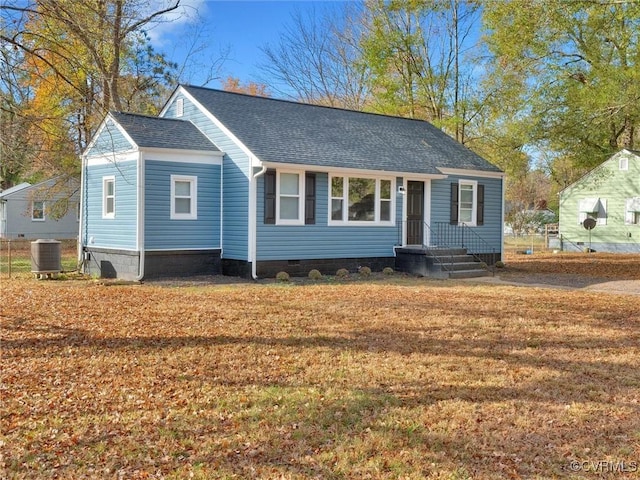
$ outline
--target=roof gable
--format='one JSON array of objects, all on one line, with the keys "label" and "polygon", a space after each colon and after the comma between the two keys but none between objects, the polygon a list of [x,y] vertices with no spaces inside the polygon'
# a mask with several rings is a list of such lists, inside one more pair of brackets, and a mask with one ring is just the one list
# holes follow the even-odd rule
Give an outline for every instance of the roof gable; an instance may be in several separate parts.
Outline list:
[{"label": "roof gable", "polygon": [[599,165],[590,170],[577,180],[560,191],[558,195],[568,195],[572,190],[585,184],[605,169],[610,168],[617,170],[617,167],[613,168],[611,164],[618,162],[621,157],[626,157],[630,159],[634,159],[640,166],[640,151],[623,149],[604,161]]},{"label": "roof gable", "polygon": [[222,124],[261,161],[269,163],[302,164],[309,166],[344,168],[439,175],[439,168],[450,168],[494,172],[500,170],[429,123],[424,121],[319,106],[190,86],[181,86],[185,91]]},{"label": "roof gable", "polygon": [[1,192],[0,193],[0,198],[5,198],[20,191],[25,189],[26,188],[31,186],[31,184],[26,182],[23,182],[23,183],[16,185]]},{"label": "roof gable", "polygon": [[112,112],[111,115],[136,145],[141,148],[177,149],[214,152],[221,152],[197,127],[190,122],[183,120],[154,117],[142,115],[118,112]]}]

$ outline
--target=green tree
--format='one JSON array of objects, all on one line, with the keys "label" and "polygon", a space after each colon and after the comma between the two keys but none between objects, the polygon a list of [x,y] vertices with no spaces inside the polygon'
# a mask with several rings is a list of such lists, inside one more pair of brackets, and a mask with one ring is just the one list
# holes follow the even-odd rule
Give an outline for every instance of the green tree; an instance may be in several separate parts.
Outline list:
[{"label": "green tree", "polygon": [[21,62],[20,53],[12,49],[0,49],[0,183],[0,190],[7,189],[19,182],[24,176],[25,167],[34,153],[29,142],[28,130],[30,125],[30,120],[23,115],[22,107],[28,103],[29,91],[23,80],[25,74],[19,67]]},{"label": "green tree", "polygon": [[640,143],[640,1],[551,0],[493,0],[486,3],[483,14],[487,40],[493,61],[488,81],[494,87],[495,99],[507,106],[502,115],[496,115],[494,125],[504,130],[515,128],[523,132],[529,151],[545,152],[550,175],[558,185],[565,186],[586,170],[594,167],[621,148],[635,149]]},{"label": "green tree", "polygon": [[[22,159],[30,164],[21,165],[22,174],[38,172],[48,176],[63,173],[73,175],[79,171],[78,154],[83,150],[106,111],[130,109],[146,113],[157,113],[159,95],[169,82],[173,82],[172,70],[175,66],[152,49],[143,29],[161,19],[162,15],[177,8],[180,1],[173,1],[165,8],[151,11],[149,2],[141,0],[34,0],[26,2],[6,2],[2,7],[2,29],[0,39],[2,48],[14,51],[13,63],[22,75],[5,79],[13,91],[27,91],[16,103],[17,95],[12,95],[11,108],[15,115],[6,118],[16,124],[19,118],[28,133],[29,147],[34,156]],[[11,91],[3,84],[3,97]]]},{"label": "green tree", "polygon": [[369,23],[362,42],[365,63],[371,70],[371,87],[377,109],[382,112],[427,120],[442,128],[463,144],[466,140],[466,127],[474,115],[473,89],[469,87],[475,79],[470,59],[477,44],[473,34],[479,22],[479,3],[468,0],[368,0],[367,5]]}]

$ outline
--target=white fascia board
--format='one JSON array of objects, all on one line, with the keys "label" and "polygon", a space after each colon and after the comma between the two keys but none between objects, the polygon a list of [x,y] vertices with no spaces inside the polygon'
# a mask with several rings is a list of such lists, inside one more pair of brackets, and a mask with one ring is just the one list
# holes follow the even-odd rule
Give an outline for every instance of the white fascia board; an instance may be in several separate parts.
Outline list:
[{"label": "white fascia board", "polygon": [[571,184],[567,186],[558,192],[559,196],[572,189],[583,182],[589,177],[595,173],[599,170],[603,168],[611,162],[618,161],[619,157],[623,156],[632,156],[640,158],[640,155],[633,151],[627,149],[623,149],[616,153],[609,158],[583,175],[577,180]]},{"label": "white fascia board", "polygon": [[172,105],[174,99],[177,95],[180,90],[184,90],[182,86],[183,85],[178,85],[166,101],[164,105],[158,115],[158,117],[163,117],[170,105]]},{"label": "white fascia board", "polygon": [[99,126],[89,142],[82,153],[81,156],[85,156],[88,151],[93,147],[97,139],[102,131],[106,126],[107,122],[109,118],[112,118],[110,114],[107,114]]},{"label": "white fascia board", "polygon": [[505,172],[494,172],[478,170],[468,169],[444,168],[438,167],[439,171],[446,175],[469,176],[485,178],[499,178],[501,179],[505,177]]},{"label": "white fascia board", "polygon": [[[207,109],[201,104],[181,86],[176,91],[172,97],[172,99],[180,92],[184,97],[189,99],[204,115],[210,120],[230,139],[251,159],[252,167],[255,159],[258,162],[258,167],[260,164],[256,157],[247,146],[242,143],[230,130]],[[161,116],[164,114],[170,102],[168,102],[166,108],[161,112]]]},{"label": "white fascia board", "polygon": [[374,170],[325,166],[302,164],[297,164],[273,162],[261,162],[267,168],[279,169],[301,170],[315,172],[324,172],[346,176],[379,177],[409,177],[416,180],[433,179],[442,179],[447,177],[443,174],[425,174],[397,171]]},{"label": "white fascia board", "polygon": [[107,128],[108,121],[111,120],[118,130],[132,146],[134,150],[138,147],[136,143],[114,117],[109,112],[87,146],[84,151],[86,153],[92,148],[104,129]]},{"label": "white fascia board", "polygon": [[566,191],[567,193],[575,187],[583,182],[588,178],[601,169],[607,164],[611,161],[618,158],[618,155],[622,152],[618,152],[607,160],[587,172],[574,182],[564,188],[558,192],[558,195],[563,195]]},{"label": "white fascia board", "polygon": [[136,149],[131,151],[116,153],[99,155],[90,157],[86,157],[86,166],[93,166],[109,164],[116,164],[120,162],[134,161],[138,161],[140,156],[140,151]]},{"label": "white fascia board", "polygon": [[140,151],[146,160],[152,160],[172,162],[183,163],[193,163],[217,165],[222,165],[223,152],[216,152],[193,150],[172,149],[150,148],[141,148]]},{"label": "white fascia board", "polygon": [[30,183],[24,182],[20,184],[10,188],[2,192],[0,192],[0,198],[6,198],[23,190],[26,188],[33,186]]}]

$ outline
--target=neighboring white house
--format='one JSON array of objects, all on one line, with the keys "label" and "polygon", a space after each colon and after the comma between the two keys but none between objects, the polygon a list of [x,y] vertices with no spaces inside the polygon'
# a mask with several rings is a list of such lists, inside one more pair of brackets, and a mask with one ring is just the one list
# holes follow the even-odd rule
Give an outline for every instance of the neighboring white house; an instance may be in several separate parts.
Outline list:
[{"label": "neighboring white house", "polygon": [[[0,238],[7,239],[35,239],[39,238],[72,239],[77,238],[79,227],[79,194],[74,186],[75,182],[71,182],[70,188],[55,188],[56,180],[52,179],[33,185],[26,183],[22,183],[6,190],[0,192]],[[54,209],[58,212],[65,214],[54,214]]]}]

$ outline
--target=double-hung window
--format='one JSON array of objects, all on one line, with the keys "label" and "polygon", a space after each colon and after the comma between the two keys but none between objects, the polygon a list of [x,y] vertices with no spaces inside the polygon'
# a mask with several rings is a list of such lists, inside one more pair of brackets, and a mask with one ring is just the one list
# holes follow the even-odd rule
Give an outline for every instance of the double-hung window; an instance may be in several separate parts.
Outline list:
[{"label": "double-hung window", "polygon": [[484,185],[472,180],[466,180],[462,179],[457,182],[451,183],[450,224],[454,225],[463,224],[469,226],[480,226],[484,224]]},{"label": "double-hung window", "polygon": [[302,224],[304,220],[303,211],[304,202],[302,201],[303,183],[304,175],[299,172],[292,172],[278,171],[277,192],[276,198],[277,224]]},{"label": "double-hung window", "polygon": [[312,172],[293,171],[268,169],[264,175],[264,223],[278,225],[308,225],[315,224],[316,216],[316,174]]},{"label": "double-hung window", "polygon": [[108,176],[103,178],[103,218],[115,218],[115,176]]},{"label": "double-hung window", "polygon": [[635,197],[626,199],[625,218],[625,224],[630,225],[640,225],[640,197]]},{"label": "double-hung window", "polygon": [[471,181],[460,181],[459,186],[459,222],[470,225],[476,225],[475,203],[477,182]]},{"label": "double-hung window", "polygon": [[37,201],[35,199],[32,203],[32,221],[45,221],[45,201]]},{"label": "double-hung window", "polygon": [[193,176],[187,176],[171,175],[171,211],[170,218],[173,220],[197,220],[197,177]]},{"label": "double-hung window", "polygon": [[349,224],[359,224],[363,225],[378,224],[393,224],[393,179],[362,177],[330,176],[330,218],[329,223],[334,225]]}]

